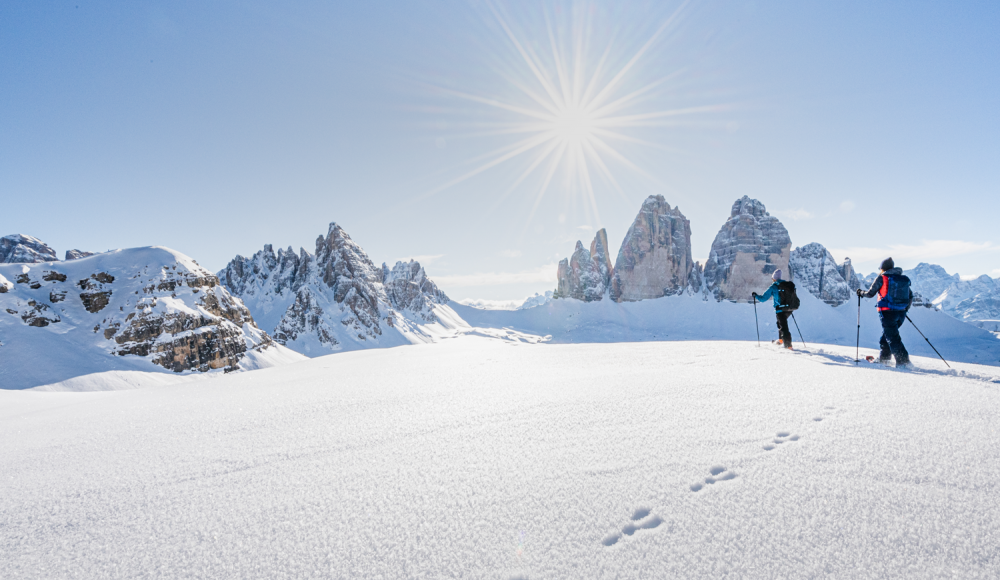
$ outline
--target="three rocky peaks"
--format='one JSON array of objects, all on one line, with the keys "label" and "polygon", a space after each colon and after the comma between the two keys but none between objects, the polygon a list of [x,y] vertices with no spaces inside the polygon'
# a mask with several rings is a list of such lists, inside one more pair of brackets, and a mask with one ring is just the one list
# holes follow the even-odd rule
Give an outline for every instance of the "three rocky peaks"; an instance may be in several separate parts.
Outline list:
[{"label": "three rocky peaks", "polygon": [[761,201],[744,196],[733,204],[730,215],[713,242],[708,260],[704,266],[692,260],[690,222],[677,207],[671,207],[661,195],[647,197],[625,236],[613,267],[610,263],[606,229],[599,230],[588,251],[579,240],[572,256],[559,262],[555,298],[572,298],[585,301],[599,301],[606,296],[615,302],[636,301],[680,294],[704,292],[718,300],[745,300],[755,291],[761,291],[771,283],[771,275],[777,269],[828,304],[837,305],[845,302],[860,284],[848,258],[838,266],[827,249],[816,242],[794,250],[787,230],[776,217],[770,215]]}]

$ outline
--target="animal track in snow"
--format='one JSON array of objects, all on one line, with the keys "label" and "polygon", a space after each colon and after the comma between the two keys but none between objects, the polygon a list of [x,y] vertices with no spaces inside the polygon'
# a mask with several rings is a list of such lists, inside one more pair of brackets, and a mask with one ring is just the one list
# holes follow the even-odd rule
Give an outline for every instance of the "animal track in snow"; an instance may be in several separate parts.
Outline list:
[{"label": "animal track in snow", "polygon": [[825,406],[822,414],[813,418],[813,421],[817,422],[821,422],[828,416],[834,413],[838,408],[831,406]]},{"label": "animal track in snow", "polygon": [[765,444],[763,448],[767,451],[775,449],[777,445],[790,441],[794,442],[800,439],[800,435],[794,435],[787,431],[778,431],[771,443]]},{"label": "animal track in snow", "polygon": [[651,509],[644,507],[638,507],[633,513],[628,523],[624,526],[620,532],[613,532],[605,537],[602,541],[603,545],[609,547],[616,544],[625,536],[632,536],[638,531],[652,529],[657,527],[664,521],[657,515],[651,515]]},{"label": "animal track in snow", "polygon": [[720,481],[726,481],[734,479],[737,475],[734,471],[728,470],[722,466],[717,465],[710,468],[709,472],[711,476],[704,479],[704,482],[697,482],[688,486],[692,492],[697,492],[704,488],[705,485],[710,485]]}]

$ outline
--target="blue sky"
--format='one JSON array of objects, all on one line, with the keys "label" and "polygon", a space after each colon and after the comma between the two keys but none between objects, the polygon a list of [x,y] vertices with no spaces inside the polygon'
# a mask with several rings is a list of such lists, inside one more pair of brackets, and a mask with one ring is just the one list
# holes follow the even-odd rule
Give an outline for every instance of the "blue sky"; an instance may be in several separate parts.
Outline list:
[{"label": "blue sky", "polygon": [[[1000,118],[999,5],[994,2],[637,2],[619,3],[414,1],[403,3],[253,2],[6,2],[0,9],[0,234],[26,233],[43,239],[58,250],[164,245],[183,251],[213,270],[268,243],[311,250],[331,220],[340,223],[377,263],[417,256],[452,298],[512,299],[555,287],[555,262],[603,226],[615,252],[644,197],[661,193],[692,221],[694,258],[703,260],[733,201],[745,194],[758,198],[786,224],[795,246],[818,241],[867,272],[889,253],[905,268],[926,260],[963,275],[1000,275]],[[496,105],[541,110],[518,86],[543,91],[513,40],[554,71],[549,27],[566,61],[580,53],[584,80],[609,50],[595,87],[605,86],[651,38],[652,42],[609,93],[610,101],[661,81],[618,113],[634,117],[667,112],[659,126],[626,126],[604,140],[618,154],[601,153],[615,187],[587,157],[593,193],[559,166],[540,199],[550,156],[518,183],[544,145],[460,180],[495,157],[488,155],[533,134],[524,114]],[[572,45],[572,24],[589,16],[586,51]],[[506,126],[528,132],[496,134]]]}]

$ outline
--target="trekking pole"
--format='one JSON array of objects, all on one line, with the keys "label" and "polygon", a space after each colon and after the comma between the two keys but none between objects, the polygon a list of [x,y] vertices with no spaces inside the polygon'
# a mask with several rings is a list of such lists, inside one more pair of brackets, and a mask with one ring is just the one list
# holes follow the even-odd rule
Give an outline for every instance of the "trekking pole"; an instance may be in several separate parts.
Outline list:
[{"label": "trekking pole", "polygon": [[755,326],[757,331],[758,347],[760,347],[759,326],[759,324],[757,316],[756,304],[757,302],[756,298],[752,296],[752,300],[754,305],[755,319]]},{"label": "trekking pole", "polygon": [[914,327],[931,347],[934,351],[949,368],[951,367],[944,358],[930,342],[913,322],[907,314],[905,314],[906,318]]},{"label": "trekking pole", "polygon": [[861,301],[861,297],[862,296],[858,295],[858,308],[857,331],[856,356],[856,366],[859,362],[859,353],[860,331],[860,323]]},{"label": "trekking pole", "polygon": [[801,332],[797,323],[797,321],[794,316],[794,313],[791,313],[792,318],[794,323],[795,323],[797,330],[800,336],[800,340],[805,348],[806,344],[802,336]]}]

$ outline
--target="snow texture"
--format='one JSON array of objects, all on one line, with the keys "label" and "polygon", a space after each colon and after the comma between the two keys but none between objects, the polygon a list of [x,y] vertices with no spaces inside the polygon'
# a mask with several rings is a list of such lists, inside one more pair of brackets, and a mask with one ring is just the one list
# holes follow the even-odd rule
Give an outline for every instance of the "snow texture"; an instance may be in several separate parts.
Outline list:
[{"label": "snow texture", "polygon": [[[587,303],[574,300],[554,300],[542,306],[518,311],[481,310],[452,302],[450,306],[469,326],[481,328],[501,328],[543,337],[554,343],[714,340],[756,340],[755,307],[747,301],[736,303],[727,301],[717,302],[710,294],[698,293],[627,303],[604,301]],[[950,360],[992,365],[1000,365],[1000,343],[993,334],[933,309],[913,307],[908,314],[912,320],[942,354]],[[809,346],[820,344],[856,347],[859,309],[856,300],[833,308],[807,292],[798,292],[802,304],[793,317],[793,344],[800,348],[799,330]],[[877,349],[882,330],[873,299],[864,299],[860,311],[860,345]],[[911,354],[936,358],[933,350],[909,322],[900,331],[904,343]],[[757,304],[756,311],[761,336],[765,341],[778,338],[774,313],[770,304]]]},{"label": "snow texture", "polygon": [[39,263],[53,261],[59,261],[55,251],[39,239],[21,234],[14,234],[0,238],[0,263]]},{"label": "snow texture", "polygon": [[[938,360],[914,357],[916,369],[908,372],[867,364],[855,367],[853,346],[786,352],[748,342],[668,342],[617,344],[529,345],[461,338],[435,345],[347,353],[254,372],[140,390],[94,393],[0,392],[0,577],[23,580],[62,578],[526,578],[530,579],[765,578],[1000,578],[1000,414],[1000,374],[996,367],[958,364],[949,372]],[[602,309],[613,302],[555,302]],[[686,300],[682,295],[629,305]]]},{"label": "snow texture", "polygon": [[268,336],[256,327],[248,311],[220,285],[216,277],[185,255],[161,246],[114,251],[68,261],[0,265],[0,316],[0,389],[20,389],[61,382],[75,377],[108,371],[179,372],[245,370],[287,360],[291,354],[277,348],[273,356],[247,357],[249,353],[276,347]]}]

